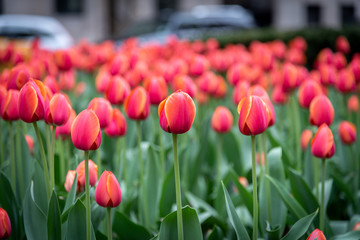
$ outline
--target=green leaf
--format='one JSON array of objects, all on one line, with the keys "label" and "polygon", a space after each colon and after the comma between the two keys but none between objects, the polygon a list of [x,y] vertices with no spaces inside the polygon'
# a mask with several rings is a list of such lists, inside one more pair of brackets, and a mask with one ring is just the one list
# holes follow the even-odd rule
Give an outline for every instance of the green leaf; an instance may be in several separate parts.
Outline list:
[{"label": "green leaf", "polygon": [[[243,173],[243,168],[240,155],[240,150],[238,141],[233,131],[229,131],[229,133],[225,134],[222,137],[223,145],[223,151],[229,163],[233,163],[234,169],[237,173],[237,175],[239,175]],[[237,132],[238,134],[238,129]]]},{"label": "green leaf", "polygon": [[32,182],[30,186],[28,188],[26,192],[23,204],[23,215],[25,232],[28,240],[40,240],[44,239],[44,240],[48,238],[46,216],[37,205],[33,199],[34,183]]},{"label": "green leaf", "polygon": [[76,196],[77,184],[77,174],[75,174],[75,176],[72,186],[68,195],[66,199],[65,205],[63,210],[63,214],[64,213],[74,204]]},{"label": "green leaf", "polygon": [[175,188],[174,171],[172,166],[171,164],[168,174],[167,174],[163,183],[159,203],[160,217],[164,217],[165,216],[171,211],[172,206],[176,200]]},{"label": "green leaf", "polygon": [[[183,225],[183,229],[184,239],[199,240],[203,239],[201,228],[197,214],[195,210],[188,206],[182,207]],[[167,215],[162,222],[160,228],[159,236],[159,240],[178,240],[177,221],[177,213],[176,211]]]},{"label": "green leaf", "polygon": [[44,170],[43,169],[37,161],[35,163],[35,171],[33,175],[33,186],[32,188],[33,194],[32,196],[34,201],[44,214],[47,215],[48,209],[48,199],[45,182],[49,180],[45,180]]},{"label": "green leaf", "polygon": [[207,212],[216,217],[218,217],[219,216],[215,209],[207,203],[201,199],[197,197],[191,193],[187,191],[185,195],[191,205],[192,206],[196,209],[200,209],[201,208],[205,210]]},{"label": "green leaf", "polygon": [[215,226],[211,232],[209,234],[206,239],[209,240],[220,240],[224,239],[223,233],[222,233],[221,229],[217,226]]},{"label": "green leaf", "polygon": [[250,238],[245,228],[236,212],[235,208],[230,197],[228,192],[225,186],[222,181],[222,186],[225,198],[226,205],[227,211],[230,221],[234,228],[238,239],[250,240]]},{"label": "green leaf", "polygon": [[309,215],[306,216],[297,221],[289,231],[281,240],[289,240],[298,239],[304,235],[307,231],[309,227],[314,219],[318,212],[318,208],[317,210]]},{"label": "green leaf", "polygon": [[330,240],[358,240],[360,239],[360,231],[353,231],[343,234],[332,237]]},{"label": "green leaf", "polygon": [[61,239],[62,232],[61,227],[61,220],[60,216],[61,214],[59,205],[56,193],[57,192],[53,191],[50,201],[49,205],[49,209],[47,219],[47,223],[48,239]]},{"label": "green leaf", "polygon": [[114,218],[112,229],[117,235],[119,239],[133,240],[142,239],[146,240],[151,238],[152,236],[144,226],[138,225],[134,223],[122,213],[120,212],[116,212]]},{"label": "green leaf", "polygon": [[253,214],[253,198],[251,194],[248,191],[239,181],[234,171],[232,170],[229,171],[230,175],[237,189],[238,189],[239,195],[242,201],[248,210],[251,215]]}]

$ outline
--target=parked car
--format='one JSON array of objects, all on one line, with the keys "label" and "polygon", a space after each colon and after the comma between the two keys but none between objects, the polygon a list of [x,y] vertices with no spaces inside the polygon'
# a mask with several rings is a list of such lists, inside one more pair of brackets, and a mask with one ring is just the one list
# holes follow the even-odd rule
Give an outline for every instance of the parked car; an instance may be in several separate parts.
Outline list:
[{"label": "parked car", "polygon": [[74,44],[74,39],[61,23],[53,17],[32,15],[27,15],[8,14],[4,15],[0,15],[0,37],[12,39],[26,40],[30,41],[37,37],[40,38],[40,47],[53,50],[56,49],[68,48]]}]

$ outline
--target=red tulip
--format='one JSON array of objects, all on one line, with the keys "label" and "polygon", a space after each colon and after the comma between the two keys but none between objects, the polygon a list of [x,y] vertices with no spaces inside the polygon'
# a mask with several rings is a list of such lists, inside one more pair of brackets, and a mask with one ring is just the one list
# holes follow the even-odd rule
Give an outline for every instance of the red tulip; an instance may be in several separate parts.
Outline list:
[{"label": "red tulip", "polygon": [[276,117],[274,108],[272,103],[266,91],[262,86],[258,85],[255,85],[250,88],[249,93],[251,95],[255,95],[261,97],[262,99],[266,104],[268,108],[270,114],[269,123],[268,127],[273,126],[276,120]]},{"label": "red tulip", "polygon": [[326,240],[326,239],[322,231],[318,229],[316,229],[308,236],[307,240]]},{"label": "red tulip", "polygon": [[297,37],[293,38],[295,39],[290,40],[289,45],[290,48],[294,48],[304,51],[307,49],[307,45],[306,41],[303,37],[299,36]]},{"label": "red tulip", "polygon": [[346,37],[344,36],[339,36],[336,40],[336,49],[341,52],[346,54],[350,52],[350,45]]},{"label": "red tulip", "polygon": [[283,80],[282,87],[285,92],[290,92],[294,89],[299,86],[300,82],[300,72],[299,68],[292,64],[288,63],[287,63],[283,65]]},{"label": "red tulip", "polygon": [[31,155],[33,155],[34,145],[34,140],[31,135],[26,134],[25,137],[25,139],[26,141]]},{"label": "red tulip", "polygon": [[[66,191],[69,192],[70,192],[72,186],[75,178],[76,172],[77,174],[76,170],[69,170],[66,176],[66,178],[64,186]],[[76,192],[80,191],[79,190],[79,186],[77,183]]]},{"label": "red tulip", "polygon": [[53,94],[57,93],[59,91],[59,87],[55,77],[50,75],[46,76],[44,80],[44,85],[48,87],[49,87]]},{"label": "red tulip", "polygon": [[110,101],[110,103],[119,105],[123,103],[130,92],[130,86],[122,77],[116,76],[114,78],[113,76],[108,86],[105,94],[106,98]]},{"label": "red tulip", "polygon": [[197,90],[197,88],[195,84],[191,78],[187,75],[176,75],[172,83],[172,87],[174,91],[181,90],[185,92],[190,95],[191,98],[195,97]]},{"label": "red tulip", "polygon": [[217,83],[217,79],[215,74],[211,71],[206,71],[208,72],[205,72],[200,76],[197,78],[196,83],[200,90],[204,92],[209,94],[213,94],[216,90],[218,84]]},{"label": "red tulip", "polygon": [[207,103],[208,103],[209,99],[209,95],[201,91],[197,91],[195,98],[195,99],[199,105],[203,105]]},{"label": "red tulip", "polygon": [[349,145],[355,142],[356,140],[356,127],[353,123],[346,121],[342,121],[339,125],[339,126],[338,130],[341,141],[345,144]]},{"label": "red tulip", "polygon": [[346,67],[347,63],[346,57],[345,57],[343,53],[337,52],[333,55],[333,65],[337,68],[335,69],[340,70]]},{"label": "red tulip", "polygon": [[76,112],[72,109],[69,117],[67,122],[63,125],[59,126],[56,127],[56,132],[55,130],[56,138],[58,138],[60,136],[62,136],[63,139],[66,137],[71,135],[71,127],[73,122],[76,117]]},{"label": "red tulip", "polygon": [[147,78],[144,83],[144,86],[147,92],[149,93],[150,101],[151,104],[157,105],[167,97],[168,91],[166,83],[163,77],[158,77],[152,76],[154,77]]},{"label": "red tulip", "polygon": [[357,222],[354,226],[352,230],[353,231],[360,231],[360,222]]},{"label": "red tulip", "polygon": [[247,135],[257,135],[263,133],[267,129],[269,122],[270,115],[268,107],[264,101],[258,96],[247,96],[241,100],[238,106],[239,120],[239,129],[242,134]]},{"label": "red tulip", "polygon": [[0,208],[0,239],[6,239],[10,237],[11,233],[11,223],[8,215],[6,211],[2,208]]},{"label": "red tulip", "polygon": [[109,124],[111,121],[112,113],[112,107],[109,101],[104,98],[93,98],[90,102],[88,106],[88,110],[89,109],[95,110],[94,111],[97,116],[99,120],[100,126],[100,128],[106,128]]},{"label": "red tulip", "polygon": [[31,80],[23,86],[20,92],[18,105],[20,118],[25,122],[29,123],[40,120],[44,118],[45,110],[45,106],[46,90],[42,82],[35,80]]},{"label": "red tulip", "polygon": [[160,121],[160,125],[163,130],[167,132],[177,134],[181,134],[189,131],[193,123],[195,117],[196,111],[195,105],[191,97],[186,93],[180,90],[173,93],[160,103],[158,110],[158,113]]},{"label": "red tulip", "polygon": [[86,109],[79,113],[79,114],[74,120],[71,127],[71,135],[72,141],[75,147],[84,151],[95,150],[100,147],[101,141],[101,137],[100,124],[98,118],[95,113],[92,109]]},{"label": "red tulip", "polygon": [[1,116],[4,120],[9,121],[14,121],[19,119],[18,100],[19,102],[19,92],[18,90],[10,89],[7,93],[1,104]]},{"label": "red tulip", "polygon": [[250,88],[250,84],[246,81],[242,81],[238,83],[233,91],[232,99],[234,104],[237,106],[243,97],[246,97]]},{"label": "red tulip", "polygon": [[137,120],[143,120],[147,118],[149,114],[150,109],[150,105],[149,96],[145,89],[143,87],[139,86],[138,86],[130,92],[129,96],[125,99],[124,105],[124,109],[127,115],[130,119]]},{"label": "red tulip", "polygon": [[14,89],[19,90],[30,80],[30,76],[29,72],[27,68],[24,64],[19,64],[10,70],[8,83],[7,88],[10,89]]},{"label": "red tulip", "polygon": [[307,129],[303,131],[301,135],[301,147],[303,151],[306,150],[307,147],[309,142],[311,139],[313,135],[312,131],[308,129]]},{"label": "red tulip", "polygon": [[96,89],[99,93],[105,93],[112,78],[111,74],[105,69],[101,69],[97,75],[95,79],[95,83]]},{"label": "red tulip", "polygon": [[348,101],[347,106],[349,112],[358,112],[359,110],[359,101],[357,96],[355,95],[351,95],[353,96],[349,97]]},{"label": "red tulip", "polygon": [[248,77],[248,73],[250,68],[246,64],[240,63],[241,64],[236,64],[229,68],[229,69],[226,76],[227,76],[227,79],[231,85],[235,86],[240,82],[246,81]]},{"label": "red tulip", "polygon": [[95,190],[95,199],[98,205],[99,205],[106,208],[109,207],[113,208],[118,206],[121,202],[122,198],[121,190],[118,182],[116,178],[112,172],[108,171],[104,171],[101,176]]},{"label": "red tulip", "polygon": [[219,133],[226,133],[231,130],[233,123],[233,117],[231,113],[228,108],[222,106],[218,106],[215,110],[212,116],[211,123],[213,130]]},{"label": "red tulip", "polygon": [[70,70],[62,72],[59,75],[59,88],[62,90],[71,90],[74,88],[76,80],[76,72],[73,70]]},{"label": "red tulip", "polygon": [[336,81],[336,70],[333,66],[325,64],[321,64],[318,69],[319,69],[320,76],[321,82],[324,85],[330,85],[335,83]]},{"label": "red tulip", "polygon": [[60,126],[66,124],[70,116],[72,108],[70,102],[70,101],[67,96],[61,93],[56,93],[51,99],[48,107],[46,111],[45,120],[46,123],[48,124]]},{"label": "red tulip", "polygon": [[[98,167],[93,161],[89,159],[88,161],[89,179],[89,183],[92,188],[96,184],[98,176]],[[78,181],[78,183],[80,191],[83,191],[85,187],[85,160],[84,160],[77,166],[76,170]]]},{"label": "red tulip", "polygon": [[326,123],[323,123],[318,129],[314,137],[311,142],[311,151],[314,156],[320,158],[330,158],[334,155],[335,151],[335,146],[332,132]]},{"label": "red tulip", "polygon": [[114,59],[110,62],[109,67],[109,71],[113,76],[119,74],[123,74],[128,70],[129,66],[129,61],[128,57],[123,54],[119,54],[114,57]]},{"label": "red tulip", "polygon": [[195,54],[192,58],[189,64],[189,74],[195,76],[199,76],[203,74],[204,72],[208,70],[210,66],[209,62],[204,56],[199,54]]},{"label": "red tulip", "polygon": [[348,93],[352,91],[356,90],[356,84],[354,75],[351,69],[346,68],[346,69],[341,70],[338,75],[337,81],[336,82],[336,86],[339,92],[340,91],[342,93]]},{"label": "red tulip", "polygon": [[334,109],[331,102],[330,101],[325,95],[320,95],[316,97],[315,97],[310,104],[309,113],[309,120],[312,125],[318,126],[318,127],[324,123],[328,124],[326,125],[331,125],[334,119]]},{"label": "red tulip", "polygon": [[54,53],[54,58],[55,62],[59,69],[63,71],[67,71],[71,69],[72,65],[72,60],[70,56],[69,51],[65,50],[59,50],[55,52]]},{"label": "red tulip", "polygon": [[276,104],[285,104],[288,100],[288,95],[285,93],[280,85],[276,85],[278,86],[275,86],[272,92],[271,97],[272,101]]},{"label": "red tulip", "polygon": [[115,108],[113,108],[112,111],[112,119],[109,125],[106,127],[105,132],[108,136],[113,137],[117,137],[125,135],[127,130],[127,124],[125,118],[119,109]]},{"label": "red tulip", "polygon": [[226,96],[227,92],[227,86],[225,80],[221,75],[217,75],[216,78],[216,88],[214,92],[213,91],[213,96],[216,98],[224,98]]},{"label": "red tulip", "polygon": [[74,92],[76,97],[78,97],[82,96],[82,95],[86,89],[87,86],[85,82],[81,81],[82,82],[79,82],[76,84]]},{"label": "red tulip", "polygon": [[324,93],[323,92],[320,84],[313,80],[309,79],[305,81],[300,85],[298,93],[298,100],[301,107],[305,108],[309,108],[310,104],[315,97],[320,95]]}]

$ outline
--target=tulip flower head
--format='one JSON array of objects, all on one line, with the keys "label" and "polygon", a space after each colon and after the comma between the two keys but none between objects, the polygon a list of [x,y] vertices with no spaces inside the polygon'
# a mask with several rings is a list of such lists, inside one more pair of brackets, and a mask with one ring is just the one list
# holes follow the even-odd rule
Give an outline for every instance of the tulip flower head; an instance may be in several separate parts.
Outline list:
[{"label": "tulip flower head", "polygon": [[[89,173],[89,182],[90,186],[94,187],[96,183],[98,178],[98,167],[93,161],[89,159],[88,161]],[[81,191],[83,191],[85,187],[85,160],[81,161],[83,162],[80,162],[76,169],[77,176],[78,180],[78,184]]]},{"label": "tulip flower head", "polygon": [[236,106],[238,105],[242,98],[248,95],[248,92],[250,88],[250,84],[246,81],[242,81],[237,84],[233,92],[232,98],[233,102]]},{"label": "tulip flower head", "polygon": [[33,155],[34,145],[34,140],[31,135],[26,134],[25,137],[25,139],[26,141],[31,155]]},{"label": "tulip flower head", "polygon": [[46,123],[55,125],[60,126],[66,124],[70,116],[72,109],[70,102],[70,101],[67,96],[61,93],[56,93],[51,99],[49,103],[49,105],[46,111],[45,119]]},{"label": "tulip flower head", "polygon": [[[69,170],[66,176],[66,178],[64,186],[66,191],[69,192],[70,192],[72,186],[75,178],[76,172],[77,174],[76,170]],[[77,187],[76,192],[80,191],[79,190],[79,186],[77,183]]]},{"label": "tulip flower head", "polygon": [[323,123],[318,129],[314,137],[311,142],[311,151],[314,156],[320,158],[324,159],[325,158],[330,158],[334,155],[335,151],[335,146],[332,132],[326,123]]},{"label": "tulip flower head", "polygon": [[246,188],[247,188],[249,184],[247,178],[242,176],[241,175],[238,179],[239,182]]},{"label": "tulip flower head", "polygon": [[322,231],[318,229],[316,229],[308,236],[307,240],[326,240],[326,239]]},{"label": "tulip flower head", "polygon": [[298,95],[298,99],[300,106],[304,108],[308,108],[309,107],[311,102],[315,97],[320,95],[324,93],[323,92],[321,86],[318,82],[309,79],[305,81],[300,85]]},{"label": "tulip flower head", "polygon": [[341,140],[343,143],[348,145],[353,144],[356,140],[356,126],[352,123],[347,121],[343,121],[339,124],[338,131],[339,135]]},{"label": "tulip flower head", "polygon": [[288,101],[288,97],[287,93],[285,93],[280,85],[276,85],[278,86],[275,86],[272,92],[271,97],[272,101],[276,104],[282,105],[286,103]]},{"label": "tulip flower head", "polygon": [[160,104],[160,102],[166,98],[168,93],[168,91],[166,83],[163,77],[157,77],[153,76],[155,77],[151,77],[145,80],[144,85],[145,88],[149,94],[150,99],[150,103],[156,105]]},{"label": "tulip flower head", "polygon": [[127,125],[125,117],[123,115],[119,109],[115,108],[113,108],[112,111],[112,119],[108,126],[106,127],[105,132],[109,137],[119,137],[125,135],[127,130]]},{"label": "tulip flower head", "polygon": [[261,97],[262,99],[266,104],[268,108],[270,114],[269,123],[268,127],[272,126],[275,124],[276,118],[275,111],[272,103],[266,91],[262,86],[257,84],[251,87],[249,93],[251,95],[255,95]]},{"label": "tulip flower head", "polygon": [[30,76],[29,72],[27,68],[24,64],[19,64],[10,70],[8,83],[7,88],[10,89],[14,89],[19,90],[30,80]]},{"label": "tulip flower head", "polygon": [[231,130],[233,123],[233,117],[229,109],[223,106],[218,106],[215,110],[212,116],[211,123],[211,125],[214,131],[215,131],[218,133],[226,133]]},{"label": "tulip flower head", "polygon": [[99,120],[100,126],[100,128],[106,128],[109,124],[111,120],[112,114],[112,108],[110,102],[104,98],[93,98],[90,102],[88,106],[88,109],[93,109]]},{"label": "tulip flower head", "polygon": [[86,151],[98,149],[101,143],[101,136],[100,125],[99,120],[95,113],[92,109],[86,109],[79,113],[79,114],[74,120],[71,127],[71,135],[72,141],[75,147],[82,150]]},{"label": "tulip flower head", "polygon": [[19,119],[18,101],[19,99],[19,92],[18,90],[10,89],[7,93],[1,104],[0,108],[1,110],[1,116],[4,120],[9,121],[14,121]]},{"label": "tulip flower head", "polygon": [[181,134],[189,131],[192,125],[195,118],[196,110],[195,105],[191,97],[186,93],[181,90],[179,90],[173,93],[160,103],[158,110],[158,113],[160,121],[160,125],[163,130],[167,132],[177,134]]},{"label": "tulip flower head", "polygon": [[357,222],[354,226],[352,230],[353,231],[360,231],[360,222]]},{"label": "tulip flower head", "polygon": [[128,83],[121,77],[119,76],[115,76],[114,78],[113,76],[108,86],[105,95],[108,100],[113,104],[115,104],[119,105],[123,103],[130,92],[130,87]]},{"label": "tulip flower head", "polygon": [[309,115],[309,120],[312,125],[319,126],[326,122],[327,125],[331,125],[334,119],[334,109],[331,102],[330,101],[325,95],[320,95],[316,97],[315,97],[310,104]]},{"label": "tulip flower head", "polygon": [[357,96],[355,95],[351,95],[353,96],[349,97],[348,101],[347,106],[349,112],[358,112],[359,110],[359,101]]},{"label": "tulip flower head", "polygon": [[129,96],[125,99],[124,105],[124,109],[127,115],[130,119],[137,120],[144,120],[148,117],[150,110],[150,103],[149,96],[145,89],[143,87],[139,86],[138,86],[130,92]]},{"label": "tulip flower head", "polygon": [[122,198],[121,190],[118,182],[116,178],[112,172],[108,171],[104,171],[101,176],[95,190],[95,199],[98,204],[99,205],[106,208],[109,207],[113,208],[118,206],[121,202]]},{"label": "tulip flower head", "polygon": [[301,137],[301,147],[303,151],[307,148],[308,144],[311,139],[313,135],[312,131],[308,129],[306,129],[302,132]]},{"label": "tulip flower head", "polygon": [[10,237],[11,233],[11,223],[8,215],[6,211],[2,208],[0,208],[0,239],[6,239]]},{"label": "tulip flower head", "polygon": [[336,49],[341,52],[346,54],[350,52],[350,45],[346,37],[344,36],[339,36],[336,40]]},{"label": "tulip flower head", "polygon": [[56,139],[58,136],[62,136],[63,140],[66,137],[71,135],[71,127],[73,122],[76,117],[76,112],[72,109],[68,120],[64,125],[58,126],[57,125],[55,133],[56,135]]},{"label": "tulip flower head", "polygon": [[252,95],[246,97],[241,100],[238,106],[239,120],[239,129],[242,134],[247,135],[257,135],[263,133],[267,129],[269,122],[270,115],[268,107],[261,97]]}]

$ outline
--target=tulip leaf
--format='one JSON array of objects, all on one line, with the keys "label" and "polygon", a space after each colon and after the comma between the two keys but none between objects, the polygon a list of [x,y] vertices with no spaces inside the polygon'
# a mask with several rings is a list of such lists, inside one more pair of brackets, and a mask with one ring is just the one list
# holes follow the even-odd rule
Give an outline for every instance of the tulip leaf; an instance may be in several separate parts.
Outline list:
[{"label": "tulip leaf", "polygon": [[209,234],[206,239],[209,240],[220,240],[224,239],[223,233],[222,233],[221,229],[217,226],[215,224],[215,226],[211,232]]},{"label": "tulip leaf", "polygon": [[222,181],[222,186],[225,198],[227,212],[231,223],[235,230],[238,239],[250,240],[250,238],[248,234],[237,213],[231,199],[229,194],[225,186]]},{"label": "tulip leaf", "polygon": [[233,170],[230,170],[230,175],[236,187],[239,192],[239,196],[251,215],[253,214],[253,198],[249,191],[240,183]]},{"label": "tulip leaf", "polygon": [[329,239],[332,240],[356,240],[360,239],[360,231],[350,231],[352,232],[347,232],[347,233],[335,236]]},{"label": "tulip leaf", "polygon": [[72,186],[69,193],[68,194],[63,211],[63,213],[64,213],[69,210],[72,205],[74,204],[76,196],[77,186],[77,174],[76,172]]},{"label": "tulip leaf", "polygon": [[61,226],[61,220],[60,216],[61,214],[59,205],[56,193],[57,192],[53,191],[51,197],[49,205],[49,207],[47,219],[47,223],[48,239],[62,239],[61,237],[62,233]]},{"label": "tulip leaf", "polygon": [[46,188],[45,181],[49,181],[45,179],[44,171],[43,169],[37,161],[35,161],[35,171],[33,177],[33,199],[34,201],[45,215],[47,215],[48,207],[48,198]]},{"label": "tulip leaf", "polygon": [[237,175],[241,175],[243,172],[243,168],[241,160],[240,162],[241,157],[240,150],[242,148],[239,148],[240,145],[233,131],[229,131],[227,134],[223,134],[223,136],[220,136],[222,139],[223,152],[227,159],[229,163],[232,163],[237,174]]},{"label": "tulip leaf", "polygon": [[[183,229],[184,239],[201,240],[203,239],[201,228],[196,210],[188,206],[182,207],[183,225]],[[177,215],[176,211],[167,215],[162,222],[160,228],[159,236],[159,240],[178,240]]]},{"label": "tulip leaf", "polygon": [[159,206],[159,211],[160,217],[163,217],[167,215],[171,210],[172,205],[175,203],[176,199],[175,189],[175,185],[174,174],[173,165],[170,165],[170,168],[168,172],[162,185],[161,193],[160,197]]},{"label": "tulip leaf", "polygon": [[94,231],[96,231],[101,222],[104,218],[106,213],[106,209],[100,206],[94,201],[91,205],[91,220]]},{"label": "tulip leaf", "polygon": [[318,208],[316,211],[302,218],[295,223],[289,231],[281,240],[289,240],[298,239],[302,237],[307,231],[313,221],[315,217],[318,213]]},{"label": "tulip leaf", "polygon": [[46,239],[48,238],[47,229],[47,225],[46,216],[44,213],[38,206],[35,202],[33,197],[34,195],[34,183],[32,182],[29,186],[26,192],[23,204],[23,215],[25,232],[28,240],[39,240]]},{"label": "tulip leaf", "polygon": [[138,225],[134,223],[126,216],[122,213],[120,212],[116,212],[114,217],[112,229],[117,235],[119,239],[123,239],[132,240],[142,239],[147,240],[145,239],[150,239],[152,236],[144,226]]}]

